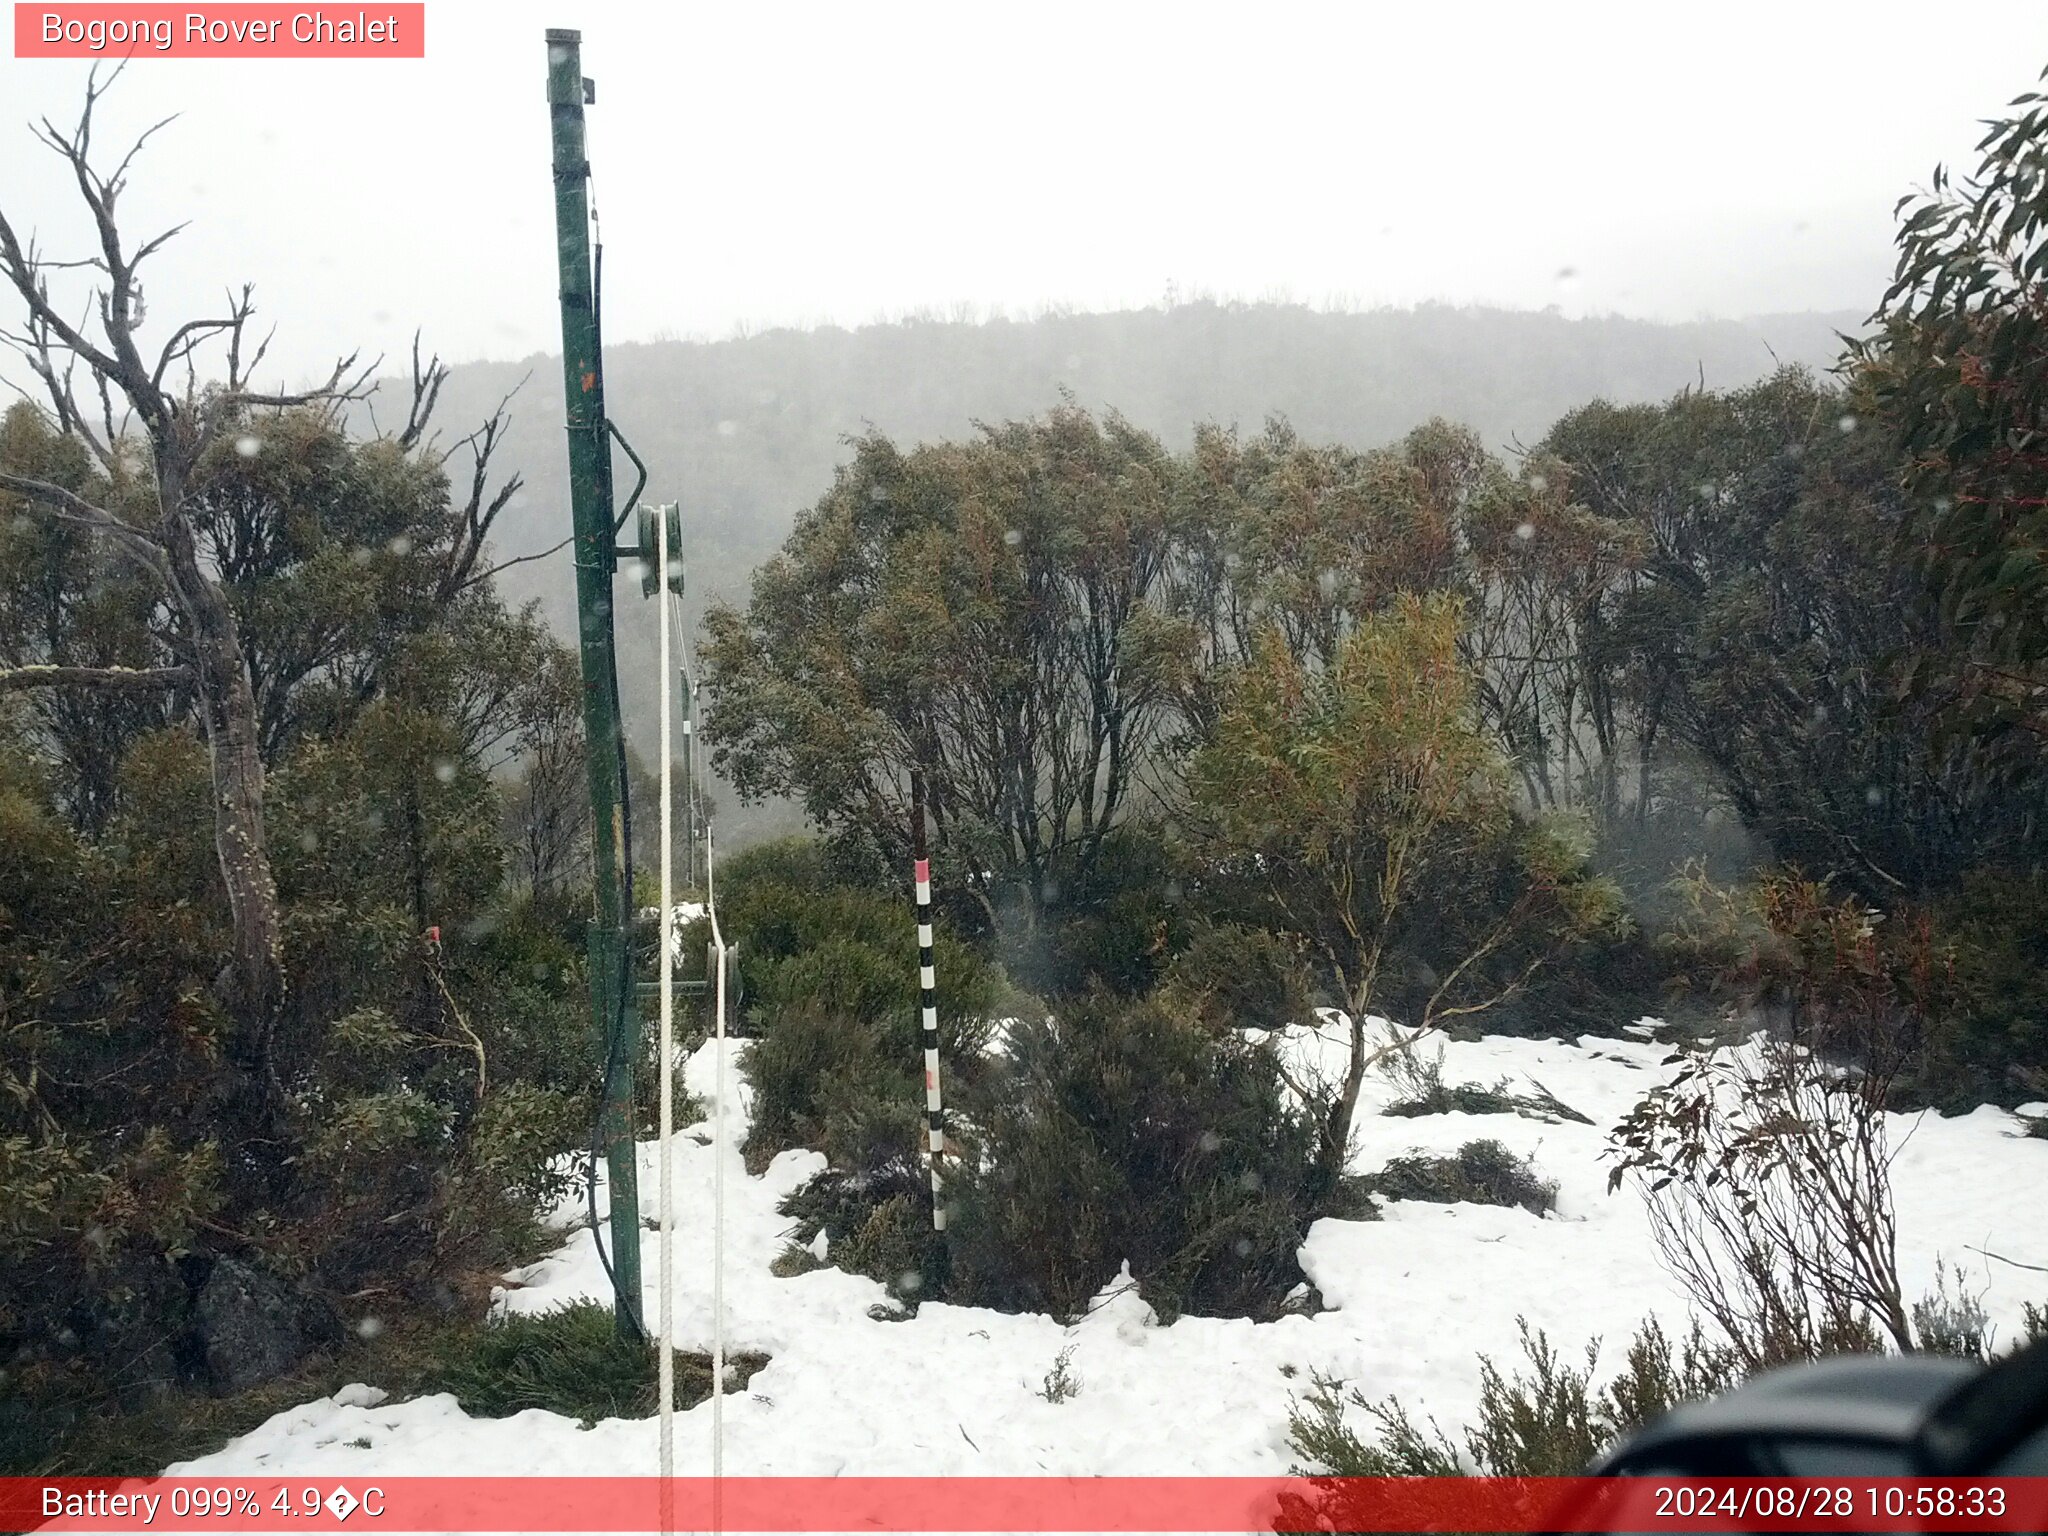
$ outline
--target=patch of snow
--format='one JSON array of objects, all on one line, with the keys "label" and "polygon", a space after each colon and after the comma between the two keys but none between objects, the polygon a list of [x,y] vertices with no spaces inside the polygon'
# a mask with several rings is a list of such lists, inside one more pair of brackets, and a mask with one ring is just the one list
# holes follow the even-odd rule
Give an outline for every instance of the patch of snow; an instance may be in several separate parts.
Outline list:
[{"label": "patch of snow", "polygon": [[[694,1352],[710,1348],[712,1170],[725,1161],[727,1347],[773,1357],[745,1391],[726,1398],[724,1468],[735,1475],[1278,1475],[1288,1470],[1287,1413],[1315,1371],[1340,1378],[1375,1400],[1390,1394],[1456,1436],[1478,1407],[1478,1353],[1519,1364],[1516,1315],[1526,1316],[1568,1359],[1599,1335],[1605,1371],[1647,1314],[1683,1328],[1684,1297],[1658,1263],[1641,1197],[1631,1185],[1608,1195],[1605,1132],[1664,1076],[1665,1045],[1585,1036],[1577,1042],[1500,1037],[1443,1041],[1446,1082],[1541,1081],[1593,1126],[1496,1115],[1382,1116],[1399,1091],[1379,1072],[1366,1076],[1348,1167],[1365,1174],[1413,1148],[1446,1153],[1479,1136],[1500,1140],[1559,1184],[1557,1220],[1501,1207],[1390,1202],[1380,1222],[1318,1221],[1301,1247],[1302,1266],[1329,1310],[1270,1322],[1186,1316],[1164,1327],[1123,1271],[1078,1323],[932,1302],[898,1321],[881,1285],[830,1267],[782,1280],[769,1271],[792,1231],[777,1202],[826,1166],[816,1151],[785,1151],[757,1178],[738,1156],[750,1107],[734,1044],[720,1082],[709,1042],[688,1058],[684,1081],[703,1104],[726,1092],[728,1145],[712,1146],[704,1123],[675,1136],[676,1346]],[[536,1409],[502,1420],[471,1419],[449,1395],[375,1404],[350,1400],[353,1389],[279,1414],[217,1453],[168,1468],[177,1475],[571,1475],[653,1470],[657,1429],[652,1419],[607,1421],[590,1428]],[[2040,1277],[1987,1261],[1973,1249],[1989,1247],[2025,1263],[2048,1263],[2048,1204],[2011,1197],[2048,1179],[2048,1141],[2014,1136],[2012,1116],[1989,1107],[1968,1115],[1892,1118],[1900,1274],[1909,1300],[1933,1290],[1936,1256],[1963,1265],[2001,1337],[2011,1337]],[[532,1313],[610,1294],[578,1193],[561,1207],[562,1246],[497,1289],[499,1313]],[[1342,1073],[1350,1021],[1328,1012],[1268,1037],[1298,1079]],[[708,1403],[677,1417],[677,1473],[704,1476],[710,1464]],[[1064,1349],[1083,1392],[1055,1405],[1040,1388]],[[657,1314],[655,1235],[644,1237],[645,1315]],[[641,1191],[652,1218],[657,1146],[641,1144]],[[1370,1018],[1366,1034],[1376,1044],[1408,1037],[1400,1025]]]}]

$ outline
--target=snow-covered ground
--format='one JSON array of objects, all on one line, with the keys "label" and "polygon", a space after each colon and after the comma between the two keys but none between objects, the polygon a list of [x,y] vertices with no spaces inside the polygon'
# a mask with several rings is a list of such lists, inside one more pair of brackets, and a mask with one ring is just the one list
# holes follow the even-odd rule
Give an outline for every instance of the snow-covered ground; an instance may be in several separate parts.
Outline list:
[{"label": "snow-covered ground", "polygon": [[[765,1351],[773,1361],[724,1405],[727,1474],[1277,1474],[1288,1470],[1287,1411],[1315,1370],[1342,1377],[1374,1398],[1391,1393],[1456,1434],[1477,1406],[1479,1353],[1518,1365],[1518,1313],[1573,1359],[1589,1337],[1605,1336],[1612,1362],[1646,1313],[1683,1325],[1683,1300],[1657,1263],[1639,1195],[1606,1192],[1605,1132],[1657,1081],[1667,1046],[1586,1036],[1576,1043],[1493,1038],[1445,1047],[1445,1083],[1535,1079],[1595,1124],[1547,1124],[1510,1114],[1386,1118],[1376,1112],[1401,1095],[1389,1082],[1369,1079],[1360,1109],[1353,1169],[1369,1173],[1410,1148],[1447,1152],[1476,1137],[1498,1138],[1560,1184],[1557,1212],[1549,1218],[1489,1206],[1392,1203],[1380,1222],[1320,1221],[1307,1237],[1301,1261],[1331,1311],[1269,1323],[1188,1317],[1162,1328],[1132,1289],[1112,1286],[1080,1324],[931,1303],[907,1321],[871,1318],[881,1286],[831,1268],[781,1280],[769,1272],[790,1225],[776,1202],[824,1166],[818,1153],[786,1152],[759,1178],[746,1175],[738,1155],[748,1104],[735,1043],[725,1066],[728,1147],[713,1147],[706,1122],[675,1136],[677,1345],[707,1351],[711,1342],[711,1220],[715,1158],[725,1159],[727,1349]],[[655,1422],[610,1420],[590,1428],[538,1410],[501,1420],[469,1419],[447,1395],[383,1404],[355,1387],[279,1415],[216,1454],[167,1469],[178,1475],[608,1474],[656,1467]],[[2014,1116],[1988,1107],[1962,1117],[1898,1116],[1892,1128],[1902,1281],[1910,1298],[1933,1289],[1937,1255],[1961,1267],[2004,1337],[2016,1327],[2024,1300],[2048,1298],[2041,1277],[1983,1258],[1980,1246],[2031,1264],[2048,1263],[2048,1140],[2025,1139]],[[508,1278],[499,1306],[528,1313],[610,1294],[589,1230],[576,1228],[553,1256]],[[677,1473],[710,1471],[709,1404],[677,1418]],[[1340,1028],[1292,1030],[1285,1046],[1299,1068],[1337,1070]],[[708,1104],[720,1086],[710,1043],[687,1064],[688,1086]],[[1079,1394],[1056,1404],[1041,1396],[1047,1374],[1064,1350]],[[658,1147],[640,1147],[642,1198],[652,1207]],[[648,1233],[646,1316],[657,1315],[655,1235]]]}]

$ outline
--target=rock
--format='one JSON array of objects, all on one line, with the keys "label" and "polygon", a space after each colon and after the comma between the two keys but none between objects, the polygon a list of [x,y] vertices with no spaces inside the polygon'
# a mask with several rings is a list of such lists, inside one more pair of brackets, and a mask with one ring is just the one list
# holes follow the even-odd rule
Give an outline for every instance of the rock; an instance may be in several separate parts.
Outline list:
[{"label": "rock", "polygon": [[203,1348],[206,1366],[217,1388],[228,1393],[279,1377],[299,1363],[315,1346],[301,1298],[285,1283],[236,1259],[223,1257],[216,1260],[196,1299],[196,1330]]}]

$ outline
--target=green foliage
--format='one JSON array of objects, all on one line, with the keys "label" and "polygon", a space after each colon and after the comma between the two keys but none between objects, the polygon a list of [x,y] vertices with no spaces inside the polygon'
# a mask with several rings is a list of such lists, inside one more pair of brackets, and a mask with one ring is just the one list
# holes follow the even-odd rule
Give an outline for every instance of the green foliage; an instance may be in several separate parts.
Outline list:
[{"label": "green foliage", "polygon": [[[786,1273],[800,1273],[825,1263],[877,1280],[899,1299],[916,1299],[923,1286],[933,1239],[927,1178],[913,1161],[899,1157],[872,1172],[850,1173],[830,1168],[786,1196],[778,1210],[796,1220],[784,1257]],[[808,1248],[822,1231],[828,1236],[827,1259],[817,1261]]]},{"label": "green foliage", "polygon": [[1199,918],[1191,924],[1188,942],[1167,967],[1162,986],[1163,994],[1218,1028],[1280,1028],[1312,1018],[1315,1000],[1298,938],[1245,924]]},{"label": "green foliage", "polygon": [[1989,1320],[1980,1292],[1967,1290],[1960,1268],[1951,1269],[1944,1260],[1937,1258],[1935,1290],[1913,1304],[1911,1316],[1915,1346],[1922,1351],[1984,1361],[1992,1356]]},{"label": "green foliage", "polygon": [[[516,1314],[452,1333],[442,1340],[417,1390],[453,1392],[466,1414],[496,1419],[538,1408],[590,1424],[610,1418],[647,1418],[658,1409],[658,1357],[654,1343],[620,1339],[610,1306],[577,1302],[540,1315]],[[711,1361],[703,1355],[677,1354],[675,1407],[686,1410],[711,1395]],[[768,1362],[766,1356],[743,1352],[727,1360],[741,1385]]]},{"label": "green foliage", "polygon": [[2016,1338],[2002,1353],[2008,1355],[2016,1353],[2043,1339],[2048,1337],[2048,1305],[2040,1305],[2028,1300],[2023,1305],[2023,1326]]},{"label": "green foliage", "polygon": [[1164,679],[1178,644],[1158,607],[1166,577],[1171,461],[1158,441],[1113,415],[1101,422],[1069,403],[1038,420],[987,427],[976,440],[902,450],[873,431],[854,443],[830,490],[800,519],[780,554],[755,571],[747,610],[713,609],[702,654],[714,703],[706,722],[715,765],[745,796],[792,793],[827,834],[857,841],[893,869],[907,863],[909,769],[925,772],[934,814],[934,853],[948,891],[970,893],[992,925],[1029,928],[1060,903],[1059,889],[1088,877],[1139,788],[1136,776],[1151,741],[1166,727]]},{"label": "green foliage", "polygon": [[922,1288],[922,1277],[932,1240],[929,1196],[917,1197],[897,1193],[873,1208],[861,1225],[833,1250],[831,1257],[842,1268],[881,1280],[893,1293],[914,1297]]},{"label": "green foliage", "polygon": [[1277,627],[1261,632],[1251,661],[1227,679],[1221,715],[1188,772],[1196,822],[1205,851],[1246,885],[1260,915],[1325,959],[1352,1028],[1350,1057],[1321,1132],[1317,1169],[1325,1191],[1340,1177],[1367,1054],[1362,1021],[1371,1011],[1398,1010],[1420,1029],[1488,1010],[1515,994],[1541,964],[1585,934],[1622,923],[1613,890],[1585,870],[1585,850],[1572,825],[1554,818],[1528,824],[1517,816],[1501,751],[1480,727],[1475,704],[1478,676],[1459,651],[1463,609],[1453,598],[1399,596],[1343,633],[1326,657],[1296,649]]},{"label": "green foliage", "polygon": [[1556,1208],[1557,1182],[1541,1178],[1530,1160],[1516,1156],[1495,1139],[1467,1141],[1454,1156],[1412,1154],[1392,1159],[1371,1179],[1374,1192],[1386,1199],[1485,1204],[1520,1208],[1540,1216]]},{"label": "green foliage", "polygon": [[[359,1382],[381,1389],[395,1402],[449,1392],[470,1416],[496,1418],[536,1409],[575,1419],[587,1426],[609,1418],[647,1418],[658,1403],[658,1358],[651,1344],[620,1341],[609,1307],[576,1302],[541,1314],[511,1314],[498,1319],[403,1314],[388,1327],[353,1330],[276,1380],[223,1395],[155,1393],[118,1412],[105,1412],[104,1394],[40,1400],[0,1395],[0,1468],[13,1475],[155,1476],[168,1464],[209,1455],[274,1415]],[[687,1411],[709,1396],[712,1362],[707,1355],[678,1352],[675,1358],[676,1408]],[[727,1355],[727,1392],[738,1390],[769,1362],[764,1354],[741,1352]]]},{"label": "green foliage", "polygon": [[[1290,1413],[1290,1443],[1303,1462],[1295,1475],[1443,1477],[1473,1473],[1496,1477],[1563,1477],[1580,1475],[1608,1447],[1681,1404],[1708,1399],[1736,1384],[1733,1362],[1707,1345],[1696,1322],[1677,1351],[1655,1319],[1646,1320],[1631,1342],[1623,1371],[1602,1387],[1595,1386],[1600,1341],[1588,1343],[1582,1369],[1560,1359],[1543,1332],[1518,1319],[1526,1369],[1505,1377],[1491,1359],[1482,1356],[1480,1406],[1476,1421],[1466,1432],[1462,1454],[1433,1421],[1425,1432],[1393,1398],[1373,1402],[1355,1388],[1345,1395],[1342,1382],[1321,1375]],[[1362,1439],[1347,1418],[1347,1408],[1361,1410],[1377,1428],[1372,1439]]]},{"label": "green foliage", "polygon": [[[2048,1096],[2048,876],[2038,869],[2015,868],[2001,863],[1974,870],[1929,907],[1930,942],[1944,970],[1950,1004],[1931,1021],[1923,1055],[1905,1086],[1906,1102],[1929,1102],[1946,1113],[1961,1112],[1987,1101],[2010,1105]],[[1894,916],[1911,922],[1917,914],[1902,911]]]},{"label": "green foliage", "polygon": [[1950,646],[1920,577],[1901,556],[1899,541],[1910,510],[1895,442],[1859,398],[1790,369],[1747,389],[1688,392],[1661,407],[1588,406],[1561,419],[1541,446],[1591,512],[1637,530],[1646,546],[1639,570],[1601,599],[1583,639],[1595,668],[1586,692],[1612,713],[1595,727],[1663,746],[1643,760],[1626,818],[1617,798],[1609,821],[1616,843],[1655,848],[1682,834],[1696,854],[1715,841],[1710,819],[1730,813],[1767,854],[1885,903],[1941,887],[1992,847],[2042,846],[2022,800],[2004,792],[1974,745],[1937,731],[1941,701],[1910,683]]},{"label": "green foliage", "polygon": [[1033,994],[1053,999],[1099,988],[1134,997],[1150,990],[1196,930],[1199,895],[1190,891],[1193,880],[1185,854],[1164,825],[1134,821],[1115,829],[1104,839],[1101,857],[1047,893],[1059,911],[1031,930],[1002,932],[997,950],[1008,972]]},{"label": "green foliage", "polygon": [[2048,274],[2043,227],[2048,198],[2039,169],[2048,146],[2048,118],[2038,91],[2015,99],[2009,113],[1987,122],[1976,173],[1956,183],[1939,167],[1927,193],[1900,199],[1896,276],[1873,318],[1875,333],[1851,342],[1850,371],[1855,384],[1897,446],[1911,503],[1906,526],[1907,548],[1938,594],[1942,618],[1959,653],[1931,659],[1915,680],[1940,707],[1947,723],[2020,773],[2039,769],[2043,708],[2039,688],[2048,654],[2048,463],[2036,446],[2048,397],[2048,325],[2040,304]]},{"label": "green foliage", "polygon": [[[824,848],[792,840],[759,846],[729,861],[719,873],[721,926],[739,946],[756,1040],[744,1067],[756,1092],[747,1152],[758,1161],[793,1145],[817,1145],[843,1170],[868,1171],[913,1158],[922,1139],[923,1057],[914,912],[910,900],[838,883],[830,872]],[[950,1084],[974,1079],[993,1020],[1012,997],[1002,972],[941,928],[934,936],[941,1048]]]},{"label": "green foliage", "polygon": [[983,1155],[950,1167],[948,1238],[952,1267],[949,1300],[1077,1316],[1127,1259],[1142,1295],[1166,1319],[1186,1312],[1271,1318],[1301,1278],[1295,1255],[1308,1222],[1313,1129],[1287,1099],[1270,1052],[1234,1036],[1214,1036],[1155,1000],[1125,1001],[1101,995],[1065,1006],[1057,1019],[1012,1029],[1010,1072],[973,1108]]},{"label": "green foliage", "polygon": [[[225,960],[234,950],[215,839],[211,773],[189,691],[35,689],[0,704],[0,1203],[0,1349],[9,1395],[31,1405],[25,1457],[104,1411],[178,1418],[159,1399],[219,1390],[206,1368],[194,1295],[217,1257],[229,1256],[300,1292],[315,1315],[358,1291],[437,1308],[534,1248],[538,1215],[565,1191],[560,1155],[583,1139],[588,1084],[580,926],[566,943],[547,912],[508,892],[496,767],[531,747],[535,679],[565,655],[532,615],[511,615],[468,571],[477,526],[452,502],[433,456],[350,438],[325,414],[288,412],[245,423],[256,454],[237,453],[231,431],[192,487],[194,518],[218,563],[256,693],[270,861],[282,915],[283,1006],[259,1022],[235,1016]],[[0,667],[49,661],[149,668],[188,659],[157,592],[105,547],[73,538],[0,495]],[[0,463],[60,479],[122,511],[149,481],[95,473],[32,412],[0,422]]]}]

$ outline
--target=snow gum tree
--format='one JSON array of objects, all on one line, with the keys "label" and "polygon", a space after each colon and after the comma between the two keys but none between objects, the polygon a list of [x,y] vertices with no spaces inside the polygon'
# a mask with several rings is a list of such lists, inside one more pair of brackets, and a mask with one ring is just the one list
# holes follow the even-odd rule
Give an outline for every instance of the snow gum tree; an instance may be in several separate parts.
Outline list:
[{"label": "snow gum tree", "polygon": [[[1276,927],[1299,934],[1321,960],[1351,1020],[1347,1065],[1331,1096],[1317,1151],[1318,1174],[1326,1189],[1341,1175],[1360,1089],[1368,1068],[1391,1047],[1368,1048],[1367,1017],[1382,1001],[1397,955],[1422,962],[1429,990],[1413,1025],[1426,1032],[1496,1005],[1516,993],[1560,946],[1616,918],[1612,892],[1582,874],[1572,840],[1518,819],[1503,757],[1477,721],[1474,672],[1460,655],[1463,608],[1453,598],[1402,596],[1360,622],[1336,644],[1326,667],[1292,648],[1277,628],[1268,629],[1228,680],[1214,733],[1190,766],[1195,832],[1217,863],[1248,885]],[[1461,910],[1486,914],[1477,924],[1450,916]]]},{"label": "snow gum tree", "polygon": [[703,655],[713,704],[707,723],[716,765],[744,795],[795,793],[819,827],[897,862],[907,853],[909,771],[926,776],[936,856],[958,869],[948,888],[967,888],[991,928],[1033,931],[1064,888],[1091,875],[1112,833],[1128,820],[1167,720],[1166,623],[1160,611],[1168,555],[1170,457],[1153,437],[1068,406],[1039,421],[986,428],[977,439],[902,452],[877,434],[860,440],[831,490],[801,519],[782,552],[756,572],[749,607],[711,612]]}]

